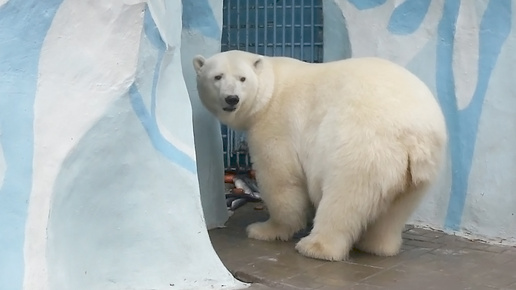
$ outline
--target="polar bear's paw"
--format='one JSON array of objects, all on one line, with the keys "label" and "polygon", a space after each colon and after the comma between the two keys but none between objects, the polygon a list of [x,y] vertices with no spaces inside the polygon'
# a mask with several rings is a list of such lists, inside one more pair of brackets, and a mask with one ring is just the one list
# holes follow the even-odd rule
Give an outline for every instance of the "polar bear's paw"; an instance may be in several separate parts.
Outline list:
[{"label": "polar bear's paw", "polygon": [[400,252],[400,248],[402,243],[402,239],[401,234],[389,234],[391,235],[379,236],[375,236],[367,235],[363,238],[355,245],[358,250],[380,256],[395,256]]},{"label": "polar bear's paw", "polygon": [[298,242],[295,247],[298,252],[303,255],[312,258],[324,260],[335,261],[339,261],[346,260],[349,252],[349,247],[341,243],[343,242],[336,241],[335,237],[331,237],[325,238],[319,235],[315,236],[309,235]]},{"label": "polar bear's paw", "polygon": [[277,240],[287,241],[293,236],[293,232],[286,227],[270,221],[264,222],[259,222],[251,224],[247,228],[247,233],[249,238],[268,241]]}]

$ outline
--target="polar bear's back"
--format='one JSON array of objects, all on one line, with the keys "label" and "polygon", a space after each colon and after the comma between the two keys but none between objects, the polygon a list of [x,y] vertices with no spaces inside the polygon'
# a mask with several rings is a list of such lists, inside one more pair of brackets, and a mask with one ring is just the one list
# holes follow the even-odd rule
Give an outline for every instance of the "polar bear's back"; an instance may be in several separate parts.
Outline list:
[{"label": "polar bear's back", "polygon": [[274,118],[275,122],[285,124],[288,132],[283,132],[292,138],[304,167],[308,174],[316,179],[327,173],[319,170],[322,163],[331,168],[340,168],[341,172],[351,167],[354,171],[363,170],[365,176],[377,170],[377,176],[392,176],[392,182],[384,181],[385,188],[395,188],[410,165],[412,182],[416,183],[429,181],[437,174],[447,138],[444,118],[437,102],[430,90],[421,80],[404,68],[389,61],[377,58],[358,58],[320,64],[310,64],[286,58],[269,58],[274,68],[275,91],[268,116]]},{"label": "polar bear's back", "polygon": [[334,125],[345,122],[349,122],[351,118],[364,123],[368,123],[378,129],[383,128],[384,131],[412,128],[416,130],[428,130],[443,131],[445,126],[443,116],[437,101],[427,86],[417,77],[406,69],[390,61],[374,57],[362,58],[355,58],[320,64],[310,64],[288,58],[278,57],[269,58],[274,68],[275,96],[272,101],[281,103],[279,107],[296,107],[291,110],[298,115],[303,114],[311,116],[307,121],[316,122],[326,118],[331,118]]}]

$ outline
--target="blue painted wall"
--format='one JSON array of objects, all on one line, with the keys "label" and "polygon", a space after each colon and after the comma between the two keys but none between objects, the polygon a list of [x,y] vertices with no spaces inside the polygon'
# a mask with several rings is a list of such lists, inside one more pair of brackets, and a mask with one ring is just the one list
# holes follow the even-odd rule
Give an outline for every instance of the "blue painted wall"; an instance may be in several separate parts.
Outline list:
[{"label": "blue painted wall", "polygon": [[0,141],[4,156],[6,169],[0,189],[0,289],[20,289],[23,282],[25,224],[27,216],[27,209],[32,185],[33,139],[33,107],[36,91],[38,75],[38,62],[44,37],[62,0],[39,1],[35,0],[12,0],[0,7]]},{"label": "blue painted wall", "polygon": [[225,202],[225,187],[223,181],[224,169],[222,150],[222,139],[219,121],[209,112],[205,108],[200,101],[197,91],[196,76],[191,60],[197,55],[211,56],[221,50],[222,8],[223,1],[215,0],[183,0],[182,39],[181,53],[182,63],[182,70],[192,106],[192,113],[195,142],[195,150],[197,157],[197,165],[201,199],[207,226],[209,229],[223,226],[229,217]]},{"label": "blue painted wall", "polygon": [[502,47],[510,33],[511,29],[512,4],[510,0],[489,1],[488,5],[480,21],[479,39],[478,78],[474,94],[469,106],[459,111],[455,103],[455,98],[453,89],[455,80],[452,73],[452,66],[454,34],[460,1],[447,0],[443,12],[443,17],[439,25],[438,32],[439,43],[437,49],[437,92],[446,114],[451,138],[450,142],[452,161],[452,186],[445,226],[454,230],[459,230],[468,190],[468,179],[470,174],[478,131],[478,127],[489,81]]},{"label": "blue painted wall", "polygon": [[[200,31],[200,37],[213,40],[220,46],[221,7],[206,1],[187,1],[183,8],[181,2],[156,0],[142,1],[0,0],[0,290],[164,289],[174,285],[178,288],[203,289],[245,286],[229,273],[212,248],[206,227],[215,217],[203,215],[194,140],[192,107],[182,71],[181,44],[182,24],[188,31]],[[220,206],[225,214],[217,217],[216,225],[221,225],[227,218],[222,185],[222,155],[219,155],[221,175],[215,177],[220,184]],[[221,133],[217,125],[214,132]]]}]

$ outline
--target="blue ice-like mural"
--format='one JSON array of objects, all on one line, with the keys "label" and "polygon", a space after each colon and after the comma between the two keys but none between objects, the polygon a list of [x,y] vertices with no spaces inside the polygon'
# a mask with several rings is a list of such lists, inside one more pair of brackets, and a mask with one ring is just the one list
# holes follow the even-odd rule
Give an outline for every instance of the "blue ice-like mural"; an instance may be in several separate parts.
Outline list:
[{"label": "blue ice-like mural", "polygon": [[[191,233],[192,244],[197,244],[195,255],[202,255],[211,266],[208,281],[220,280],[229,285],[235,283],[209,246],[204,251],[202,244],[209,245],[198,197],[198,183],[191,125],[192,117],[182,73],[178,46],[181,35],[181,3],[173,3],[162,6],[161,0],[150,1],[163,10],[154,10],[168,15],[151,15],[147,1],[126,5],[122,3],[107,3],[103,6],[64,0],[0,0],[0,290],[36,289],[27,285],[39,284],[44,289],[89,289],[86,282],[96,284],[107,273],[119,281],[132,278],[129,270],[119,274],[102,270],[112,261],[136,258],[154,262],[148,269],[156,273],[164,270],[182,275],[173,269],[177,264],[172,256],[188,252],[173,246],[174,235],[187,236]],[[123,254],[114,259],[109,258],[115,251],[103,255],[107,262],[84,275],[83,265],[92,259],[89,250],[99,253],[108,249],[105,242],[91,246],[97,238],[104,239],[110,231],[126,244],[116,246]],[[124,46],[131,59],[122,59],[119,70],[111,72],[115,77],[104,82],[94,72],[106,63],[96,60],[97,47],[108,47],[106,54],[113,54],[112,59],[118,57],[116,49]],[[204,7],[207,21],[190,21],[192,29],[200,29],[205,37],[215,38],[220,31],[208,1],[189,1]],[[88,108],[99,110],[99,115],[87,110],[70,120],[60,119],[67,114],[52,116],[43,113],[71,109],[67,107],[57,108],[59,99],[78,103],[91,101]],[[60,137],[71,134],[79,138],[70,140],[68,151],[56,153],[62,148],[43,145],[41,133],[50,131]],[[97,31],[106,28],[99,37],[99,42],[91,46],[80,44],[82,29],[91,26]],[[37,202],[48,201],[49,210],[42,215],[45,222],[34,222],[39,216],[31,213],[31,201],[36,190],[39,194]],[[78,84],[73,83],[74,92],[63,92],[68,85],[53,81],[77,67],[86,68],[75,76]],[[147,283],[161,283],[160,277],[130,280],[136,288],[158,288]],[[166,254],[160,253],[155,239],[150,246],[141,240],[154,234],[162,240]],[[71,17],[71,13],[83,8],[102,17]],[[173,222],[176,215],[189,216],[194,224]],[[85,239],[75,239],[68,234],[76,230],[87,235]],[[116,230],[109,228],[111,218],[118,219],[121,226]],[[63,50],[70,59],[63,59],[48,52]],[[67,130],[51,129],[49,124],[63,123]],[[163,23],[180,23],[158,28],[154,19],[161,19]],[[33,260],[34,245],[45,252]],[[29,225],[31,221],[41,227],[34,235]],[[33,187],[36,180],[48,187],[43,190]],[[48,95],[49,86],[57,86],[56,94]],[[110,88],[107,92],[91,88],[105,85]],[[164,113],[158,110],[165,105],[175,105]],[[165,30],[169,36],[168,46],[161,36]],[[49,59],[63,61],[63,66],[55,66]],[[153,225],[154,215],[160,215],[161,223]],[[49,157],[43,163],[40,155],[43,150]],[[183,273],[186,278],[190,275],[198,279],[199,273]],[[87,246],[77,256],[73,249]],[[99,95],[114,101],[110,103],[100,99]],[[55,171],[56,176],[48,177],[47,171]],[[132,217],[129,228],[124,217]],[[133,235],[139,236],[136,243],[130,241]],[[84,123],[76,124],[78,119],[89,119]],[[42,78],[47,90],[42,94]],[[141,263],[121,263],[131,267]],[[114,38],[118,43],[109,51]],[[82,286],[65,288],[74,283]],[[150,253],[142,257],[139,251]],[[181,208],[171,211],[175,204]],[[102,18],[107,14],[114,19]],[[139,222],[148,223],[142,227]]]},{"label": "blue ice-like mural", "polygon": [[[33,130],[34,114],[33,109],[35,98],[38,76],[38,63],[42,45],[48,29],[58,8],[62,1],[58,0],[40,1],[36,0],[11,0],[0,7],[0,148],[3,152],[6,170],[0,190],[0,289],[20,289],[23,281],[25,227],[27,216],[27,210],[32,184]],[[19,21],[19,11],[33,11],[24,21]]]},{"label": "blue ice-like mural", "polygon": [[[473,98],[467,107],[459,110],[456,99],[453,69],[453,52],[455,37],[456,24],[461,1],[457,0],[445,0],[441,21],[438,26],[437,37],[436,80],[437,94],[446,117],[450,140],[450,146],[452,161],[452,185],[445,226],[454,230],[458,230],[460,225],[468,188],[468,182],[478,131],[479,120],[482,112],[482,108],[492,71],[498,59],[501,49],[511,30],[511,15],[512,5],[511,0],[505,0],[489,1],[481,20],[479,34],[478,79]],[[430,1],[408,0],[394,9],[388,28],[392,34],[405,34],[415,31],[428,11]]]}]

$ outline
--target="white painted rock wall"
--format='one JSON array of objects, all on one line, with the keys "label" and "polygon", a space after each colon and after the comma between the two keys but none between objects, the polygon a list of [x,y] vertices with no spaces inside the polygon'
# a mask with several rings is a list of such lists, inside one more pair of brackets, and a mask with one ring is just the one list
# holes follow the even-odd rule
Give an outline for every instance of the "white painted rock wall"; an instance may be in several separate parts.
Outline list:
[{"label": "white painted rock wall", "polygon": [[0,289],[54,290],[129,289],[195,289],[244,287],[224,267],[211,246],[201,208],[192,123],[192,111],[181,69],[181,23],[182,7],[179,1],[151,0],[146,4],[141,1],[19,0],[3,0],[0,6]]},{"label": "white painted rock wall", "polygon": [[440,179],[413,218],[413,223],[508,244],[516,244],[516,179],[514,175],[516,170],[516,90],[513,84],[513,71],[516,64],[516,26],[514,0],[487,1],[423,0],[325,0],[325,51],[326,61],[345,57],[378,56],[392,60],[406,67],[425,81],[433,91],[442,106],[447,122],[450,139],[449,146],[449,161]]},{"label": "white painted rock wall", "polygon": [[220,47],[222,28],[222,0],[183,0],[183,27],[181,44],[182,68],[192,107],[196,155],[201,197],[206,222],[209,229],[222,226],[228,220],[228,212],[225,201],[224,182],[223,183],[224,169],[221,129],[219,121],[202,105],[198,96],[196,81],[196,75],[192,64],[192,60],[196,54],[211,55],[220,52]]}]

